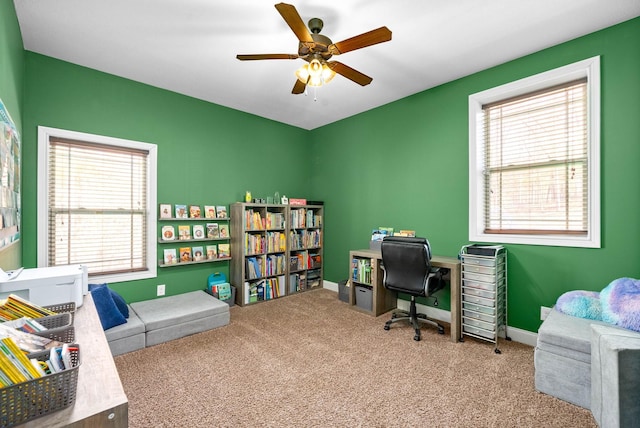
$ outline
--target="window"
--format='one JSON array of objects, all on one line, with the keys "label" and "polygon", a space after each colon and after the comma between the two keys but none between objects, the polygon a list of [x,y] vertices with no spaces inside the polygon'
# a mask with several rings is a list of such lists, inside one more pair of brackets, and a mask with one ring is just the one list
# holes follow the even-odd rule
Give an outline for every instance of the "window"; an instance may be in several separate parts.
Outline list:
[{"label": "window", "polygon": [[599,120],[599,56],[469,96],[469,148],[470,152],[469,175],[469,237],[470,241],[600,248]]},{"label": "window", "polygon": [[91,281],[114,282],[156,277],[156,249],[155,240],[156,218],[156,146],[151,144],[43,127],[38,127],[39,156],[38,183],[38,267],[74,264],[86,264]]}]

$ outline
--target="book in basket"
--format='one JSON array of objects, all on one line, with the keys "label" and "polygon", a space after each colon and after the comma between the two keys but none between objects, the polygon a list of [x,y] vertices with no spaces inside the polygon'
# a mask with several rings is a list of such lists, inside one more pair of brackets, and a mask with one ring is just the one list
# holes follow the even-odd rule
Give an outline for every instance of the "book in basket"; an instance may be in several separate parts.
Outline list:
[{"label": "book in basket", "polygon": [[229,283],[222,283],[217,285],[218,295],[218,299],[221,300],[227,300],[231,298],[231,288]]}]

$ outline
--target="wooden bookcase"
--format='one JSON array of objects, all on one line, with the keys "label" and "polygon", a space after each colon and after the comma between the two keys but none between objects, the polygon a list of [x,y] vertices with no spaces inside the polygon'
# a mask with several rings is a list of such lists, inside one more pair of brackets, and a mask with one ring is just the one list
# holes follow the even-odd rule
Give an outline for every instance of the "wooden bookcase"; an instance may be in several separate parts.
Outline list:
[{"label": "wooden bookcase", "polygon": [[322,260],[323,222],[323,206],[315,205],[293,206],[277,204],[235,203],[231,205],[231,258],[230,275],[232,285],[236,286],[236,303],[242,306],[282,297],[322,286],[323,270]]}]

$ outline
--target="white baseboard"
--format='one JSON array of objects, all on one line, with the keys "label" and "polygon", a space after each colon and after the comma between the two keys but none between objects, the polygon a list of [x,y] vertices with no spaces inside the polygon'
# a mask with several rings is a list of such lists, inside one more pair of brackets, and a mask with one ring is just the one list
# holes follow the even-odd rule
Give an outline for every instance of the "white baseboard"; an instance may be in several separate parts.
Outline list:
[{"label": "white baseboard", "polygon": [[[507,335],[514,341],[535,347],[537,342],[537,333],[513,327],[507,326]],[[429,317],[442,322],[451,323],[451,316],[450,311],[443,310],[438,308],[417,304],[417,311],[424,313]],[[338,292],[338,283],[324,280],[323,283],[323,288],[336,292]],[[397,301],[397,307],[402,310],[409,310],[410,301],[399,299]]]}]

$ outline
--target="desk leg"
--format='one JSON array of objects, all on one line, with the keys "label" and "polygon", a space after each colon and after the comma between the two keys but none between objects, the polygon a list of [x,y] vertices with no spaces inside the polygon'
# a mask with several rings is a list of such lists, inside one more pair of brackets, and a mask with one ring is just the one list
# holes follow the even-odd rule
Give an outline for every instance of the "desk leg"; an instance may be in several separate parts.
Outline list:
[{"label": "desk leg", "polygon": [[458,264],[455,268],[451,269],[450,287],[451,307],[451,342],[458,342],[461,337],[461,302],[460,298],[461,286],[461,266]]}]

